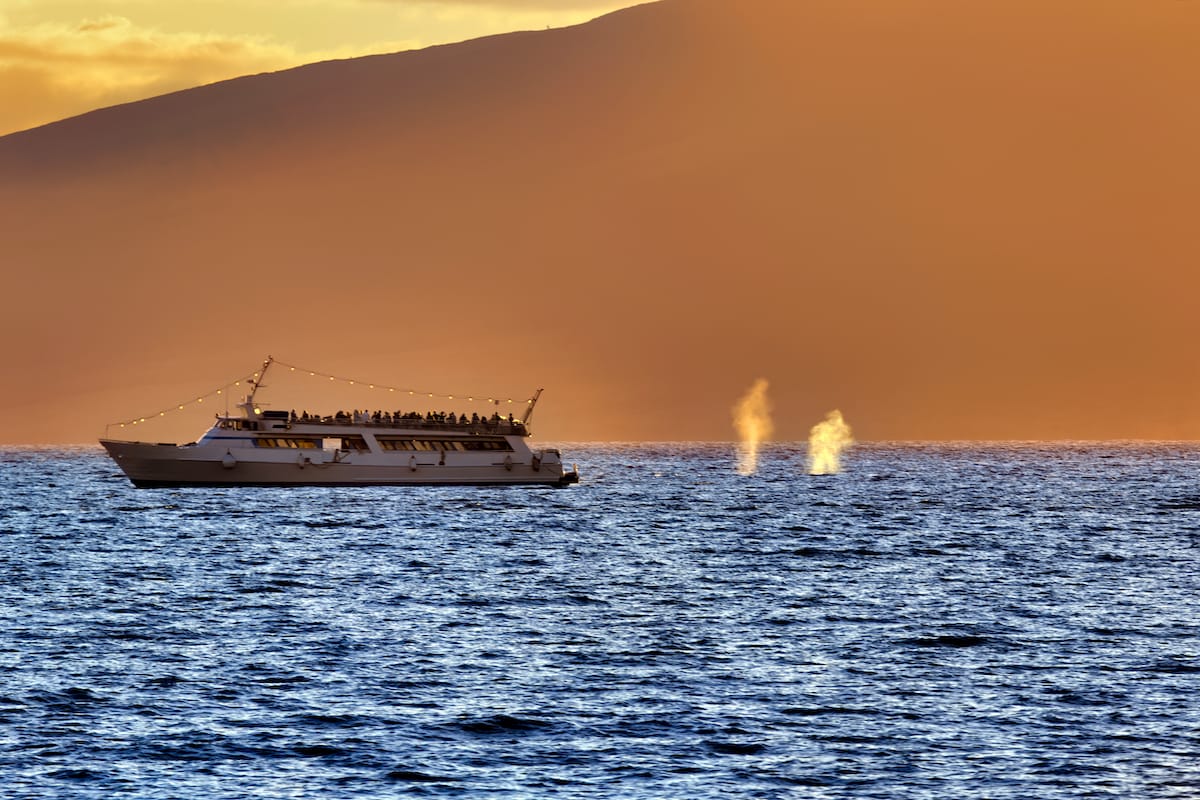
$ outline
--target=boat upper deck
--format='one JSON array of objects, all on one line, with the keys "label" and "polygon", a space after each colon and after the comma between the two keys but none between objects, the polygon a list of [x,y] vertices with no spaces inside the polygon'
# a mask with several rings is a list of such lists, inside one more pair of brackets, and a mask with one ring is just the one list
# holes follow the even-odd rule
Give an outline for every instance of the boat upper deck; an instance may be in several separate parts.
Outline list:
[{"label": "boat upper deck", "polygon": [[316,415],[306,412],[263,411],[252,416],[222,416],[217,419],[216,427],[225,430],[272,431],[299,429],[360,427],[374,429],[399,429],[417,431],[433,431],[460,435],[529,436],[527,426],[510,415],[506,417],[497,414],[487,417],[460,415],[431,412],[424,415],[415,412],[409,413],[370,412],[357,410],[350,413],[339,411],[331,415]]}]

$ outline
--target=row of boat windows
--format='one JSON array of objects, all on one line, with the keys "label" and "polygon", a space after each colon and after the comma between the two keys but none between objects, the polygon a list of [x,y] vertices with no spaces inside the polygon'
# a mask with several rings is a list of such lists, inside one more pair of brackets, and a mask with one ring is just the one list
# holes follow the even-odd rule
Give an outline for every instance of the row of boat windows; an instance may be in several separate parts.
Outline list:
[{"label": "row of boat windows", "polygon": [[423,440],[401,439],[390,440],[378,436],[377,440],[381,448],[386,451],[511,451],[512,447],[506,440],[484,440],[480,439],[460,440]]},{"label": "row of boat windows", "polygon": [[[511,451],[512,447],[506,440],[498,439],[430,440],[396,439],[388,439],[380,437],[377,441],[382,450],[389,451],[437,452],[442,451]],[[258,437],[253,440],[256,447],[266,448],[321,449],[323,440],[292,437]],[[369,452],[368,445],[362,437],[345,437],[340,440],[340,449]]]}]

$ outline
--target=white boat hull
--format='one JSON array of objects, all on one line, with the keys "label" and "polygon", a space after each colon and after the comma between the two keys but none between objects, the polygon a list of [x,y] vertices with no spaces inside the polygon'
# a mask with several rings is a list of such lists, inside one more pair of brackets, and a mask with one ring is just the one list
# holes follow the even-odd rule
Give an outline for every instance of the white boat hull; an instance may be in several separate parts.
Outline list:
[{"label": "white boat hull", "polygon": [[403,454],[348,453],[323,450],[261,450],[253,448],[229,448],[217,445],[182,445],[101,440],[101,444],[129,479],[139,488],[246,486],[366,486],[389,485],[538,485],[561,487],[578,481],[577,472],[565,472],[556,451],[516,453],[498,458],[496,453],[437,453]]}]

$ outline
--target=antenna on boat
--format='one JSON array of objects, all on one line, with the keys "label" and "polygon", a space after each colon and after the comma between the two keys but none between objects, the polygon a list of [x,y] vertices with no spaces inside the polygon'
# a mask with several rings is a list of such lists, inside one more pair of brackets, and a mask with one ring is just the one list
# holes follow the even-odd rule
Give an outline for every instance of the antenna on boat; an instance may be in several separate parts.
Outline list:
[{"label": "antenna on boat", "polygon": [[543,389],[539,388],[535,393],[528,401],[527,409],[524,415],[522,422],[528,430],[528,428],[536,405]]}]

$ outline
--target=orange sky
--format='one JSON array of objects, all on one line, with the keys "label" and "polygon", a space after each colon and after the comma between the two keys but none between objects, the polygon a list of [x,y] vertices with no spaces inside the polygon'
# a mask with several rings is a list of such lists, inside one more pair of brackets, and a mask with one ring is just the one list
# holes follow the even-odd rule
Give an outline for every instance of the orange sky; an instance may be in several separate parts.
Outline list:
[{"label": "orange sky", "polygon": [[[1200,183],[1200,4],[1106,0],[1018,0],[984,7],[951,0],[667,0],[579,26],[304,69],[141,103],[0,140],[0,228],[9,305],[0,327],[0,442],[87,441],[107,423],[163,409],[254,368],[266,354],[315,369],[386,384],[519,398],[545,386],[535,432],[551,440],[731,440],[731,408],[758,378],[769,380],[775,440],[798,440],[838,407],[859,439],[1199,439],[1200,243],[1193,220]],[[280,386],[282,406],[315,409],[373,403]],[[148,437],[190,440],[203,427],[207,413]]]},{"label": "orange sky", "polygon": [[572,25],[633,3],[629,0],[153,0],[22,0],[0,4],[0,135],[98,108],[241,75],[275,70],[316,61],[398,51],[507,31]]}]

